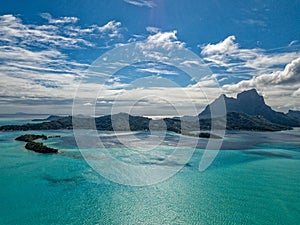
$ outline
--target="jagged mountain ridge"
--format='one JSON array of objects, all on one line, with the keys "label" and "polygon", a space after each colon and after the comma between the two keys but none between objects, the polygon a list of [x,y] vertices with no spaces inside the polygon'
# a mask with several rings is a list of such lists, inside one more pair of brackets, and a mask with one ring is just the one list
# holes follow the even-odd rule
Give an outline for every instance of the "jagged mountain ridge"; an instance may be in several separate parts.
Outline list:
[{"label": "jagged mountain ridge", "polygon": [[227,113],[232,112],[244,113],[253,116],[261,116],[272,123],[281,125],[285,126],[296,127],[300,126],[299,118],[292,117],[291,114],[285,114],[281,112],[278,112],[274,110],[269,106],[265,103],[264,98],[257,93],[256,89],[252,89],[238,94],[236,98],[230,98],[225,95],[223,95],[216,99],[216,100],[206,107],[204,111],[199,114],[199,118],[205,118],[210,117],[211,113],[210,107],[216,107],[224,99],[225,104]]},{"label": "jagged mountain ridge", "polygon": [[216,106],[219,102],[224,100],[227,111],[226,118],[227,122],[225,128],[225,117],[220,116],[214,119],[214,129],[241,130],[272,131],[286,130],[292,127],[300,126],[300,112],[296,111],[291,111],[287,114],[274,111],[270,106],[266,105],[263,97],[259,95],[255,89],[239,93],[237,98],[230,98],[224,95],[221,96],[205,108],[205,110],[197,116],[166,118],[158,120],[153,120],[149,118],[141,116],[133,116],[126,113],[120,113],[112,115],[108,115],[95,118],[89,117],[73,117],[69,116],[50,121],[45,121],[41,123],[32,123],[21,125],[8,125],[0,127],[0,131],[9,131],[20,130],[24,131],[31,130],[48,130],[71,129],[93,129],[111,131],[131,131],[154,130],[166,130],[178,133],[186,133],[197,130],[211,130],[212,122],[210,108]]}]

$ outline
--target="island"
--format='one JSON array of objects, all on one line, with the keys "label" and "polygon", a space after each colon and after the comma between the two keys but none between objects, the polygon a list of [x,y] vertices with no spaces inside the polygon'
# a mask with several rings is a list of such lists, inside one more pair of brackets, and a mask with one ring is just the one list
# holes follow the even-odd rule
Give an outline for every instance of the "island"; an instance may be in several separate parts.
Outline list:
[{"label": "island", "polygon": [[[58,149],[48,147],[42,143],[38,142],[35,142],[35,140],[40,139],[47,140],[48,138],[52,138],[52,137],[52,136],[49,137],[48,137],[45,135],[26,134],[24,135],[22,135],[14,139],[16,140],[26,142],[25,148],[28,150],[33,151],[39,153],[47,154],[50,153],[58,153]],[[60,136],[53,136],[53,137],[59,137]]]},{"label": "island", "polygon": [[48,140],[47,139],[49,138],[45,135],[41,135],[29,134],[24,134],[26,135],[22,135],[14,139],[18,141],[28,142],[32,142],[38,139]]},{"label": "island", "polygon": [[34,119],[31,121],[36,122],[51,121],[57,120],[63,117],[64,116],[53,115],[48,116],[47,118],[41,119]]},{"label": "island", "polygon": [[194,137],[203,138],[205,138],[210,139],[208,138],[217,139],[222,139],[222,137],[218,135],[211,133],[207,132],[193,133],[189,132],[191,133],[180,133],[183,135]]},{"label": "island", "polygon": [[[219,138],[212,134],[212,126],[214,130],[235,130],[258,131],[280,131],[293,129],[293,127],[300,127],[300,112],[296,111],[289,111],[288,113],[278,112],[274,110],[265,103],[263,96],[260,96],[255,88],[238,94],[236,98],[232,98],[222,95],[210,104],[199,114],[195,116],[187,116],[168,118],[164,118],[156,120],[143,116],[138,116],[122,113],[97,117],[77,116],[72,116],[58,117],[52,116],[53,120],[48,121],[44,121],[40,123],[29,123],[21,125],[5,125],[0,127],[0,131],[20,131],[43,130],[81,129],[96,129],[100,131],[146,131],[153,130],[158,131],[165,130],[183,135],[196,136],[202,138]],[[227,114],[212,118],[211,111],[212,108],[217,108],[221,100],[225,105]],[[199,134],[194,134],[196,130]]]}]

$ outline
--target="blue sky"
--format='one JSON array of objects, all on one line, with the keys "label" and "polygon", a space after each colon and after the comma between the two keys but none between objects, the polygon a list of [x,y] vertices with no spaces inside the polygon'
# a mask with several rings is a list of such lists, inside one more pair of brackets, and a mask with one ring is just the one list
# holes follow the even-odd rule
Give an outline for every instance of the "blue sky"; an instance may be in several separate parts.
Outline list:
[{"label": "blue sky", "polygon": [[[172,105],[187,110],[182,112],[188,114],[190,110],[184,95],[179,96],[179,89],[188,95],[198,112],[209,102],[222,92],[233,96],[240,91],[255,87],[265,97],[267,102],[278,110],[285,111],[290,108],[300,110],[299,100],[300,92],[300,13],[300,1],[230,1],[168,0],[164,1],[150,0],[79,1],[3,1],[0,10],[0,72],[1,78],[0,113],[28,112],[47,113],[71,113],[74,94],[81,80],[84,84],[84,90],[81,97],[83,108],[97,103],[97,112],[101,114],[110,113],[113,104],[117,111],[131,111],[135,102],[143,103],[141,107],[135,107],[135,114],[159,114],[174,115]],[[142,41],[150,52],[152,44],[164,48],[185,48],[196,54],[210,70],[198,80],[192,79],[184,72],[175,67],[163,64],[160,60],[124,67],[105,83],[86,72],[92,63],[103,54],[113,49],[137,41]],[[103,93],[94,100],[88,91],[97,92],[100,86]],[[134,85],[128,85],[142,77],[147,80]]]}]

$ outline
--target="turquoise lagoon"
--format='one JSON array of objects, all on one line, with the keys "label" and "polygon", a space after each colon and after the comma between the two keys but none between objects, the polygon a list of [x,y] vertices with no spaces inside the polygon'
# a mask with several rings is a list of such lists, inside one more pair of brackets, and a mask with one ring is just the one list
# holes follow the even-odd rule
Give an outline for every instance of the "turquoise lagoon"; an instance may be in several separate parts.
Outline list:
[{"label": "turquoise lagoon", "polygon": [[[199,160],[204,151],[199,146],[188,164],[174,176],[167,180],[158,184],[142,187],[133,187],[114,183],[105,179],[92,169],[82,157],[74,142],[72,131],[43,131],[29,133],[41,133],[49,135],[61,135],[61,138],[55,138],[47,140],[47,145],[59,148],[61,153],[56,155],[44,155],[25,150],[23,142],[14,141],[15,137],[27,132],[0,132],[0,169],[1,173],[0,186],[0,224],[299,224],[300,218],[300,129],[291,131],[271,133],[253,132],[233,132],[226,135],[222,151],[220,151],[212,165],[204,172],[198,171]],[[118,156],[126,156],[126,150],[113,141],[107,138],[108,148]],[[172,142],[177,137],[170,134],[167,141],[168,145],[162,146],[162,153],[172,148]],[[1,120],[1,124],[19,123],[7,118]],[[140,132],[140,138],[147,134]],[[109,146],[113,142],[115,146]]]}]

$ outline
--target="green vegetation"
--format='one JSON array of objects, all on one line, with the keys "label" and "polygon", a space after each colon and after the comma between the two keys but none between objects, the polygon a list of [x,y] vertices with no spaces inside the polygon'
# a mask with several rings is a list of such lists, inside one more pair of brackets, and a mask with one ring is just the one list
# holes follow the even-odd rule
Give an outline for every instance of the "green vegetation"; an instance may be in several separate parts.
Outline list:
[{"label": "green vegetation", "polygon": [[15,139],[15,140],[20,141],[27,142],[25,146],[26,149],[29,150],[40,153],[57,153],[58,151],[58,149],[51,148],[47,146],[42,143],[36,142],[34,142],[35,140],[40,139],[46,140],[49,138],[58,137],[60,136],[51,136],[47,137],[46,135],[24,134],[26,135],[22,135],[16,138]]},{"label": "green vegetation", "polygon": [[23,135],[22,135],[14,139],[18,141],[29,142],[33,142],[35,140],[40,139],[47,140],[47,136],[43,135],[42,135],[27,134]]},{"label": "green vegetation", "polygon": [[51,148],[47,146],[42,143],[33,142],[30,142],[26,143],[25,147],[28,151],[29,150],[40,153],[45,153],[43,154],[50,153],[57,153],[58,151],[58,149]]}]

